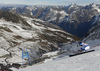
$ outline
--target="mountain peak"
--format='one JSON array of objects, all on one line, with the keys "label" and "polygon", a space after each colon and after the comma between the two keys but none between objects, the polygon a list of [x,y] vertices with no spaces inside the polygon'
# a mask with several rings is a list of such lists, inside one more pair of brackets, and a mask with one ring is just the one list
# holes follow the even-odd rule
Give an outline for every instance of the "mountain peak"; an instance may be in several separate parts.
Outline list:
[{"label": "mountain peak", "polygon": [[94,3],[91,4],[93,8],[94,7],[97,5]]},{"label": "mountain peak", "polygon": [[74,3],[72,3],[71,6],[76,6],[76,4]]},{"label": "mountain peak", "polygon": [[69,8],[76,7],[77,7],[77,4],[73,3],[69,5]]},{"label": "mountain peak", "polygon": [[72,5],[77,5],[74,3],[72,3]]}]

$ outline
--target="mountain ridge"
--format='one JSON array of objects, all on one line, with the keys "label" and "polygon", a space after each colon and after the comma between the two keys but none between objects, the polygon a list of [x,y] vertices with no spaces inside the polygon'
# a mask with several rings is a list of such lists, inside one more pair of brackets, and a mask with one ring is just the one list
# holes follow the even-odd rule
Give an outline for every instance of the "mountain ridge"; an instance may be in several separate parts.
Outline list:
[{"label": "mountain ridge", "polygon": [[[7,11],[12,11],[12,10],[20,14],[33,16],[38,18],[44,21],[46,21],[50,23],[52,23],[60,27],[64,30],[74,35],[82,38],[89,30],[93,26],[97,24],[94,23],[94,25],[92,25],[93,19],[94,17],[100,13],[100,6],[99,4],[95,4],[93,3],[85,6],[80,6],[76,4],[72,4],[68,6],[28,6],[13,8],[15,7],[3,7],[0,9]],[[85,28],[87,29],[84,29]]]}]

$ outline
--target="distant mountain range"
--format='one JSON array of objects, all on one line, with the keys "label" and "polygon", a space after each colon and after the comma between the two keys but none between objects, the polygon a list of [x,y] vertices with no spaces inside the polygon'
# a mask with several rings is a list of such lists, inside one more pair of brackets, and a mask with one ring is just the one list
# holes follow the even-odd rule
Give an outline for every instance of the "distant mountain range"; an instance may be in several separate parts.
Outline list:
[{"label": "distant mountain range", "polygon": [[72,5],[66,6],[30,6],[16,7],[12,6],[6,7],[4,6],[0,8],[3,10],[8,11],[12,11],[16,12],[20,14],[33,16],[47,22],[55,24],[59,26],[66,31],[74,35],[79,37],[83,37],[88,31],[91,27],[96,25],[98,20],[96,18],[97,16],[100,12],[100,6],[99,4],[95,4],[93,3],[85,6],[81,6],[77,5],[74,3],[70,4]]}]

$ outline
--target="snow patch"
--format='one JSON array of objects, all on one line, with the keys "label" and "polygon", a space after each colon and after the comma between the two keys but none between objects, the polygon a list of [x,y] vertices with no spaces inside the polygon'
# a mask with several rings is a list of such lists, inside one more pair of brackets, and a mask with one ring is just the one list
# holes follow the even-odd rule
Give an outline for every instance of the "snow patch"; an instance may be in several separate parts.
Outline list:
[{"label": "snow patch", "polygon": [[3,49],[0,49],[0,57],[4,56],[5,55],[9,54],[9,52]]}]

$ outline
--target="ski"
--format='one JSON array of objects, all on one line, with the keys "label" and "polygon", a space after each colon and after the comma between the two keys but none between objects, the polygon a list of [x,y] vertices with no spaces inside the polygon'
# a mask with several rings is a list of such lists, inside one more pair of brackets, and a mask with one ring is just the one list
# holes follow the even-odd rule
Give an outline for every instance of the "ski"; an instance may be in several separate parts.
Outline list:
[{"label": "ski", "polygon": [[70,55],[68,56],[70,57],[82,54],[95,51],[96,50],[91,50],[83,52],[82,52]]}]

